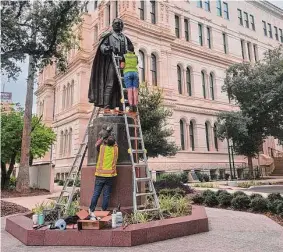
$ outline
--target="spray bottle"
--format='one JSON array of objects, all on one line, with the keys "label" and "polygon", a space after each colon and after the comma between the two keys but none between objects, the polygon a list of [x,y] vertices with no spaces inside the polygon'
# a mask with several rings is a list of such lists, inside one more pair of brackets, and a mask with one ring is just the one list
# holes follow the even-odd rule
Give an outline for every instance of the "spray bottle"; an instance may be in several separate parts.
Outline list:
[{"label": "spray bottle", "polygon": [[119,203],[118,208],[116,215],[116,219],[117,227],[121,227],[123,224],[123,216],[121,211],[120,210],[120,205]]},{"label": "spray bottle", "polygon": [[117,218],[116,209],[113,210],[112,219],[112,228],[116,228],[117,226]]}]

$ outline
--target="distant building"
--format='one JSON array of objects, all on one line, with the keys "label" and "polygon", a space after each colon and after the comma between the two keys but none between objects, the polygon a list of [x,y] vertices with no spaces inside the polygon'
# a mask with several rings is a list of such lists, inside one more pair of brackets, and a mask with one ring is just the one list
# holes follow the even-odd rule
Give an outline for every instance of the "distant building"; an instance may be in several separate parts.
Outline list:
[{"label": "distant building", "polygon": [[[149,83],[163,88],[165,96],[165,105],[173,110],[173,115],[170,121],[171,126],[174,130],[174,138],[181,149],[175,157],[149,159],[151,168],[156,171],[166,171],[200,169],[208,169],[219,172],[228,169],[228,163],[227,144],[217,139],[215,133],[216,125],[216,112],[238,110],[237,106],[228,100],[227,94],[220,92],[225,76],[225,69],[231,64],[245,61],[253,63],[263,58],[263,54],[266,50],[274,48],[283,42],[283,10],[265,1],[167,1],[100,1],[90,1],[86,8],[88,12],[84,16],[84,22],[81,28],[80,33],[83,39],[80,44],[82,51],[75,48],[68,52],[69,68],[65,74],[57,74],[54,66],[47,66],[40,75],[37,92],[37,114],[43,114],[43,120],[47,125],[52,126],[57,135],[57,142],[53,145],[52,150],[45,158],[36,162],[52,160],[58,178],[63,178],[67,174],[84,135],[93,105],[88,103],[88,89],[91,65],[96,51],[99,37],[102,33],[109,29],[112,21],[117,16],[122,18],[125,23],[125,32],[132,40],[139,58],[140,79]],[[283,151],[277,140],[271,137],[263,145],[263,153],[269,155],[271,148]],[[242,156],[235,156],[235,164],[239,169],[248,161]]]}]

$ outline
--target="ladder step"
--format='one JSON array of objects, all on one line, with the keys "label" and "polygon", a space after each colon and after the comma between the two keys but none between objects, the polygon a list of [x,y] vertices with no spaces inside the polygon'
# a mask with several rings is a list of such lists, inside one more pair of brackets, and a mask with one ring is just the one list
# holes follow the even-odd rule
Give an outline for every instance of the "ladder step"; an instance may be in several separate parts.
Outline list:
[{"label": "ladder step", "polygon": [[128,124],[128,127],[131,127],[136,128],[134,127],[139,128],[139,125],[135,124]]},{"label": "ladder step", "polygon": [[141,212],[154,211],[158,211],[161,209],[157,208],[150,208],[152,209],[147,209],[137,210],[137,212]]},{"label": "ladder step", "polygon": [[142,140],[142,138],[140,137],[130,137],[130,140]]},{"label": "ladder step", "polygon": [[155,193],[153,192],[149,192],[147,193],[136,193],[136,197],[143,196],[152,195]]},{"label": "ladder step", "polygon": [[149,177],[146,177],[142,178],[137,178],[135,179],[139,182],[140,181],[141,182],[145,181],[149,181],[152,179]]},{"label": "ladder step", "polygon": [[55,206],[61,206],[65,207],[66,205],[67,204],[55,203]]},{"label": "ladder step", "polygon": [[146,151],[142,150],[138,149],[139,150],[132,150],[132,153],[144,153]]},{"label": "ladder step", "polygon": [[145,164],[138,163],[134,163],[134,165],[132,166],[137,167],[147,167],[147,165]]}]

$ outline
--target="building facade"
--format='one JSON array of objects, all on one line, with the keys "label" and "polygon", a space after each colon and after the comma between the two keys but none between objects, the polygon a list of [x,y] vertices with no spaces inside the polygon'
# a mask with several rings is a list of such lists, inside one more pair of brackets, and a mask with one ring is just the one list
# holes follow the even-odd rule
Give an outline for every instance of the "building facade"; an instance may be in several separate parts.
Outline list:
[{"label": "building facade", "polygon": [[[216,114],[220,111],[227,111],[238,110],[237,106],[230,101],[226,93],[221,92],[221,87],[224,83],[225,71],[231,64],[248,61],[253,63],[263,58],[265,51],[276,47],[283,43],[283,10],[265,1],[159,1],[108,1],[90,1],[85,9],[83,25],[76,31],[81,34],[80,49],[74,48],[68,52],[69,68],[64,74],[58,74],[54,65],[47,67],[40,73],[37,92],[37,113],[43,115],[44,122],[52,127],[57,135],[57,142],[51,147],[51,152],[38,162],[52,160],[58,178],[62,178],[69,170],[86,129],[93,105],[88,103],[88,87],[92,62],[97,48],[99,37],[102,33],[110,29],[112,20],[116,17],[121,17],[125,23],[124,32],[133,42],[136,53],[139,57],[139,72],[141,81],[147,81],[149,85],[161,87],[164,91],[164,102],[167,107],[173,110],[173,115],[170,119],[170,125],[174,130],[173,138],[181,149],[174,157],[161,157],[149,160],[152,170],[159,171],[168,171],[198,169],[224,169],[229,167],[227,143],[219,140],[215,135],[216,123]],[[270,137],[263,145],[263,153],[268,155],[271,149],[283,150],[277,139]],[[235,165],[240,168],[247,163],[246,158],[239,156],[235,156]]]}]

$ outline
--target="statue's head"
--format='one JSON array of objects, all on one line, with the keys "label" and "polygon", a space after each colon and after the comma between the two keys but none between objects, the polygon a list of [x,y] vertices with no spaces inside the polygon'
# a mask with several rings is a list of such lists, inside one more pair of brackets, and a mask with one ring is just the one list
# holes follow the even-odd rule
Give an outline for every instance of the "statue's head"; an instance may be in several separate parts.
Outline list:
[{"label": "statue's head", "polygon": [[112,27],[115,32],[121,32],[123,30],[124,24],[122,20],[123,19],[117,18],[115,18],[112,23]]}]

